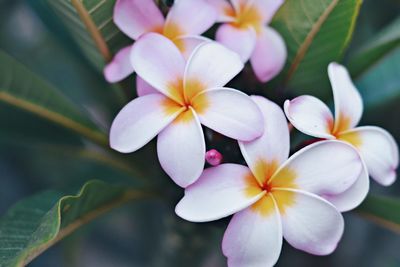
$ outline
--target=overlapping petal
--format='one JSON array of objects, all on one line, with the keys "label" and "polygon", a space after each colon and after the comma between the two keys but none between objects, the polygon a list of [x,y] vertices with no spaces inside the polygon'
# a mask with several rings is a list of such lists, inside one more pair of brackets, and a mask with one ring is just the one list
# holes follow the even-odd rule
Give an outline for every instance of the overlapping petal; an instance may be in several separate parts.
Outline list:
[{"label": "overlapping petal", "polygon": [[198,112],[199,117],[202,124],[222,134],[231,138],[243,141],[249,141],[259,137],[263,133],[264,121],[261,111],[251,98],[245,94],[237,90],[226,88],[219,88],[205,91],[195,97],[193,101],[193,106],[196,111],[201,109],[201,112]]},{"label": "overlapping petal", "polygon": [[228,48],[238,53],[240,57],[243,62],[247,62],[249,59],[255,48],[257,37],[256,32],[253,27],[249,26],[245,28],[237,27],[230,24],[222,24],[218,29],[216,33],[216,40],[221,43]]},{"label": "overlapping petal", "polygon": [[182,113],[158,135],[157,148],[158,157],[161,165],[165,172],[181,187],[185,187],[191,184],[199,178],[203,170],[205,162],[205,145],[203,133],[200,123],[196,115],[192,109],[189,109]]},{"label": "overlapping petal", "polygon": [[132,64],[130,60],[130,55],[132,47],[132,45],[131,45],[121,49],[114,57],[110,63],[108,63],[104,69],[104,75],[107,81],[111,83],[114,83],[122,80],[127,77],[134,72],[134,70]]},{"label": "overlapping petal", "polygon": [[267,82],[273,78],[283,69],[287,56],[287,52],[286,47],[284,41],[278,32],[273,29],[269,27],[264,27],[258,35],[255,48],[251,57],[250,60],[252,67],[258,79],[263,82]]},{"label": "overlapping petal", "polygon": [[[192,55],[189,59],[185,71],[185,79],[184,84],[185,95],[190,98],[199,92],[209,88],[224,86],[227,83],[243,69],[243,64],[236,53],[215,42],[206,42],[206,43],[199,45]],[[193,84],[199,84],[194,88]]]},{"label": "overlapping petal", "polygon": [[159,91],[157,90],[144,80],[139,76],[137,74],[136,79],[136,88],[138,97],[150,94],[159,93]]},{"label": "overlapping petal", "polygon": [[358,91],[354,85],[348,72],[346,68],[336,63],[330,63],[328,67],[328,73],[332,88],[333,92],[335,108],[335,121],[334,132],[338,133],[352,128],[357,125],[361,117],[363,110],[363,106],[362,99]]},{"label": "overlapping petal", "polygon": [[191,55],[196,48],[201,44],[205,42],[211,42],[212,40],[205,37],[192,35],[183,35],[185,36],[180,36],[174,39],[174,43],[177,45],[185,59],[188,60]]},{"label": "overlapping petal", "polygon": [[303,133],[316,137],[321,138],[332,139],[336,138],[331,134],[333,123],[333,117],[331,112],[329,109],[322,101],[315,97],[307,95],[303,95],[295,98],[292,100],[286,100],[284,105],[284,109],[287,117],[293,126]]},{"label": "overlapping petal", "polygon": [[164,18],[161,12],[156,5],[154,1],[132,0],[118,0],[115,5],[114,10],[114,22],[119,28],[123,32],[131,38],[136,40],[141,34],[148,32],[156,31],[157,32],[161,30],[164,24]]},{"label": "overlapping petal", "polygon": [[348,189],[357,179],[362,169],[362,161],[357,151],[352,146],[340,141],[332,140],[315,143],[304,148],[297,152],[288,159],[274,175],[271,179],[271,183],[278,187],[285,187],[290,183],[292,188],[296,188],[319,195],[333,195],[341,193]]},{"label": "overlapping petal", "polygon": [[342,193],[335,195],[323,195],[322,197],[329,201],[341,212],[349,211],[355,208],[360,205],[367,195],[369,190],[369,185],[370,183],[367,168],[363,162],[363,167],[361,172],[359,176],[353,185],[348,189]]},{"label": "overlapping petal", "polygon": [[365,126],[363,127],[358,127],[342,134],[339,138],[343,140],[351,143],[356,146],[365,162],[370,175],[379,183],[386,186],[390,185],[396,180],[396,172],[399,162],[399,152],[398,147],[393,137],[385,130],[379,127],[369,126]]},{"label": "overlapping petal", "polygon": [[235,164],[222,164],[218,166],[210,168],[205,170],[196,182],[185,189],[185,195],[177,205],[175,210],[177,215],[189,221],[196,222],[202,222],[220,219],[235,213],[251,205],[261,198],[265,193],[260,191],[249,190],[249,184],[248,179],[252,179],[250,171],[247,167]]},{"label": "overlapping petal", "polygon": [[154,33],[147,33],[140,38],[134,45],[132,49],[131,58],[132,65],[139,76],[152,86],[167,96],[182,104],[183,102],[182,97],[179,91],[180,82],[182,82],[185,65],[185,61],[182,55],[174,43],[162,35]]},{"label": "overlapping petal", "polygon": [[289,131],[286,119],[282,110],[279,106],[263,97],[257,96],[250,96],[258,106],[263,114],[264,122],[264,131],[263,135],[253,141],[245,142],[239,142],[240,149],[248,165],[254,174],[257,175],[260,170],[260,160],[269,163],[274,162],[278,167],[288,158],[290,146],[289,137]]},{"label": "overlapping petal", "polygon": [[326,255],[332,253],[335,249],[343,233],[344,227],[344,223],[342,215],[338,212],[334,206],[327,201],[313,194],[297,190],[285,190],[294,197],[293,204],[286,206],[285,210],[281,217],[282,221],[283,235],[286,241],[294,247],[312,254],[319,255]]},{"label": "overlapping petal", "polygon": [[[173,102],[161,94],[153,94],[137,98],[128,103],[117,115],[112,124],[110,132],[110,146],[114,149],[120,152],[125,153],[133,152],[145,145],[178,116],[182,109],[173,104]],[[170,106],[169,110],[164,109],[166,104]]]},{"label": "overlapping petal", "polygon": [[245,209],[235,214],[229,224],[224,236],[222,245],[223,253],[228,259],[228,266],[233,267],[251,266],[256,267],[273,266],[277,261],[279,257],[282,245],[282,227],[279,212],[272,198],[268,198],[273,206],[273,212],[267,215],[263,215],[256,211],[251,207]]},{"label": "overlapping petal", "polygon": [[216,22],[217,18],[217,13],[215,9],[204,0],[176,0],[173,6],[170,10],[167,16],[165,24],[164,32],[167,36],[172,37],[176,37],[180,35],[200,35],[212,26]]}]

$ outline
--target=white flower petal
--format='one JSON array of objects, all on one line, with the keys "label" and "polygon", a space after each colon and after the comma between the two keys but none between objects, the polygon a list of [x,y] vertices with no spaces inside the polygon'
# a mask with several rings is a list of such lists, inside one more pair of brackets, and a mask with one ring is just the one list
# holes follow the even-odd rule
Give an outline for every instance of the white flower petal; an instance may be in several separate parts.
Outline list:
[{"label": "white flower petal", "polygon": [[287,117],[293,126],[300,131],[308,135],[319,138],[334,139],[336,138],[330,134],[333,126],[333,117],[331,112],[327,106],[321,101],[317,98],[312,96],[307,95],[303,95],[295,98],[292,100],[285,100],[284,107],[285,113]]},{"label": "white flower petal", "polygon": [[182,108],[180,108],[170,100],[161,94],[153,94],[137,98],[128,103],[118,114],[113,121],[110,132],[110,146],[114,149],[120,152],[125,153],[133,152],[145,145],[152,139],[165,127],[170,123],[182,112]]},{"label": "white flower petal", "polygon": [[279,257],[282,245],[282,227],[279,212],[271,197],[269,197],[273,211],[269,214],[265,215],[261,214],[250,207],[235,214],[229,224],[224,236],[222,244],[223,253],[228,259],[228,266],[233,267],[241,267],[245,266],[258,267],[273,266],[277,261]]},{"label": "white flower petal", "polygon": [[[336,210],[334,206],[327,201],[315,195],[306,192],[295,190],[279,190],[284,191],[293,197],[293,203],[288,204],[285,208],[281,218],[282,219],[283,233],[285,240],[294,247],[312,254],[319,255],[327,255],[333,252],[341,238],[344,230],[344,221],[342,215]],[[278,206],[280,200],[276,199]]]},{"label": "white flower petal", "polygon": [[335,195],[323,195],[321,196],[330,202],[341,212],[345,212],[351,210],[355,208],[363,202],[368,193],[369,189],[369,183],[370,185],[369,179],[368,172],[364,162],[363,164],[363,168],[359,176],[354,184],[348,189],[342,193]]},{"label": "white flower petal", "polygon": [[332,87],[335,105],[335,127],[334,132],[339,132],[347,130],[355,127],[358,123],[362,115],[363,109],[363,105],[361,96],[357,89],[353,83],[349,74],[346,68],[336,63],[330,63],[328,67],[328,73],[331,84]]},{"label": "white flower petal", "polygon": [[230,24],[222,24],[218,29],[216,33],[216,40],[239,55],[241,59],[244,63],[248,61],[255,48],[256,42],[257,37],[254,28],[250,26],[245,28],[236,27]]},{"label": "white flower petal", "polygon": [[202,110],[197,113],[202,124],[224,135],[234,139],[245,141],[253,140],[258,137],[263,133],[264,121],[261,111],[251,98],[245,94],[237,90],[226,88],[219,88],[206,91],[200,94],[195,98],[193,107],[197,110]]},{"label": "white flower petal", "polygon": [[115,5],[113,18],[115,23],[118,27],[123,32],[133,39],[137,39],[141,35],[144,33],[149,32],[161,30],[164,24],[164,18],[161,12],[153,1],[133,0],[118,0]]},{"label": "white flower petal", "polygon": [[389,186],[396,180],[396,172],[399,162],[399,151],[396,142],[390,133],[380,127],[368,126],[358,127],[346,132],[339,136],[339,139],[346,141],[354,145],[359,151],[366,164],[368,171],[372,178],[382,185]]},{"label": "white flower petal", "polygon": [[205,37],[193,35],[183,35],[185,36],[180,36],[176,38],[173,40],[174,42],[178,47],[186,60],[190,59],[189,58],[197,47],[201,44],[205,42],[212,42],[212,40]]},{"label": "white flower petal", "polygon": [[263,97],[257,96],[250,96],[258,106],[263,114],[264,122],[264,132],[262,136],[252,141],[245,142],[239,141],[239,145],[242,153],[249,167],[256,176],[263,175],[257,173],[263,170],[261,170],[259,165],[261,161],[268,163],[274,162],[278,167],[287,160],[289,153],[290,145],[288,124],[281,108],[274,103]]},{"label": "white flower petal", "polygon": [[218,16],[217,17],[217,22],[231,22],[235,20],[235,18],[231,16],[233,16],[235,12],[231,4],[230,4],[228,0],[207,0],[208,3],[214,7],[217,12]]},{"label": "white flower petal", "polygon": [[207,1],[203,0],[175,0],[174,4],[170,10],[167,16],[164,30],[167,37],[171,31],[173,37],[177,37],[178,36],[173,36],[175,33],[179,33],[179,35],[199,35],[203,33],[207,30],[216,22],[217,18],[217,12]]},{"label": "white flower petal", "polygon": [[153,33],[147,33],[134,43],[131,54],[131,61],[137,74],[152,86],[167,96],[180,103],[183,103],[180,89],[182,80],[185,66],[185,61],[181,53],[171,40],[159,34]]},{"label": "white flower petal", "polygon": [[203,170],[205,162],[205,143],[202,129],[199,120],[191,108],[181,114],[159,134],[157,142],[157,150],[160,163],[165,172],[181,187],[186,187],[196,181],[200,176]]},{"label": "white flower petal", "polygon": [[127,77],[134,72],[134,70],[132,64],[130,60],[130,55],[132,47],[132,45],[131,45],[121,49],[114,57],[110,63],[108,63],[104,69],[104,75],[107,81],[111,83],[119,82],[120,81]]},{"label": "white flower petal", "polygon": [[265,24],[270,22],[277,11],[284,2],[284,0],[251,0],[251,5],[253,6],[259,11],[262,18],[262,23]]},{"label": "white flower petal", "polygon": [[271,179],[271,183],[280,187],[286,187],[285,184],[289,184],[289,187],[296,188],[319,195],[333,195],[341,193],[348,189],[356,180],[361,172],[363,164],[361,159],[358,153],[354,147],[343,142],[334,140],[318,142],[301,149],[289,158],[274,175]]},{"label": "white flower petal", "polygon": [[177,215],[186,220],[194,222],[203,222],[217,220],[235,213],[251,205],[261,198],[265,193],[260,190],[249,191],[249,184],[248,179],[254,179],[251,175],[250,170],[245,166],[234,164],[222,164],[218,166],[206,169],[197,181],[185,189],[185,195],[177,205],[175,210]]},{"label": "white flower petal", "polygon": [[283,39],[279,33],[275,30],[269,27],[264,27],[258,35],[255,48],[252,55],[250,59],[251,64],[255,74],[260,82],[266,82],[270,80],[280,73],[284,66],[287,58],[287,53],[286,46]]},{"label": "white flower petal", "polygon": [[[192,54],[187,63],[184,80],[185,84],[185,94],[189,98],[199,92],[210,88],[223,86],[239,73],[243,68],[243,64],[237,54],[216,42],[207,42],[198,46]],[[190,86],[194,83],[198,83],[201,84],[201,88],[196,90]]]}]

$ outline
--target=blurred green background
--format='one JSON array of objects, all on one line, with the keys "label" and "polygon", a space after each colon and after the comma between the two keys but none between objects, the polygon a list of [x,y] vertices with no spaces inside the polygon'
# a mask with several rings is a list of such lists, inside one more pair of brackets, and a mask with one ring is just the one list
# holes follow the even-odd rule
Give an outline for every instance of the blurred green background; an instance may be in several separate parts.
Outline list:
[{"label": "blurred green background", "polygon": [[[183,194],[161,171],[155,155],[155,145],[154,141],[139,152],[124,158],[129,162],[136,162],[140,169],[152,174],[151,183],[159,185],[167,199],[142,200],[115,210],[79,230],[41,255],[28,266],[40,266],[94,266],[98,267],[125,266],[200,266],[204,267],[225,266],[225,259],[221,253],[220,244],[228,219],[206,224],[192,224],[179,219],[173,212],[174,205]],[[22,198],[49,188],[73,192],[86,181],[94,178],[117,183],[136,183],[130,172],[122,167],[118,168],[96,156],[93,146],[70,132],[45,120],[0,102],[0,215],[4,214],[9,207]],[[106,129],[113,117],[126,102],[122,89],[107,84],[100,72],[85,55],[71,36],[68,30],[49,6],[48,1],[0,0],[0,48],[57,87],[74,102],[83,107],[100,126]],[[354,213],[345,214],[346,224],[345,234],[337,250],[330,256],[318,257],[299,252],[285,244],[277,266],[400,266],[400,236],[378,226]],[[399,144],[400,138],[400,47],[398,46],[363,73],[356,75],[356,83],[367,105],[361,125],[380,125],[391,132]],[[350,46],[343,60],[345,66],[368,43],[374,40],[384,28],[400,18],[400,0],[364,0]],[[240,161],[237,149],[232,141],[222,141],[209,131],[208,146],[221,149],[229,160]],[[250,93],[264,94],[281,104],[285,98],[297,95],[288,89],[286,96],[277,95],[274,90],[263,88],[259,85],[252,87],[245,83],[246,91]],[[399,181],[389,188],[379,187],[375,182],[371,182],[371,193],[398,197],[400,193]],[[134,96],[134,81],[132,77],[121,85],[129,96]],[[323,91],[327,99],[331,99],[331,91],[327,88]],[[397,33],[400,37],[400,23],[397,23]]]}]

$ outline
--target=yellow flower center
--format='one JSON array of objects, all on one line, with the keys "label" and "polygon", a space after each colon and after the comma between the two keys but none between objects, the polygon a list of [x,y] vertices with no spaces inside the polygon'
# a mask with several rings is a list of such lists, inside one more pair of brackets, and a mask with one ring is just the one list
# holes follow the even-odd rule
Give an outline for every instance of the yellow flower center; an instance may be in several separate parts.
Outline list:
[{"label": "yellow flower center", "polygon": [[276,204],[281,214],[285,214],[285,210],[295,202],[295,195],[293,192],[281,190],[286,188],[293,189],[297,188],[295,183],[296,173],[292,170],[288,168],[284,168],[277,171],[278,167],[278,160],[266,161],[261,159],[256,162],[254,169],[254,176],[251,172],[244,178],[247,186],[245,192],[248,197],[253,197],[264,191],[266,194],[251,207],[255,211],[263,216],[267,216],[273,212]]},{"label": "yellow flower center", "polygon": [[168,85],[170,95],[173,100],[169,99],[165,99],[163,103],[164,111],[166,115],[170,115],[175,113],[180,110],[183,112],[175,119],[174,123],[183,122],[187,122],[191,121],[194,117],[190,111],[190,106],[197,114],[201,114],[205,112],[209,105],[209,100],[205,94],[198,94],[206,89],[205,85],[196,79],[188,79],[184,85],[182,78],[173,82]]},{"label": "yellow flower center", "polygon": [[351,117],[344,115],[346,114],[340,114],[335,123],[332,121],[329,122],[328,125],[330,133],[334,136],[339,140],[350,143],[351,144],[356,147],[360,147],[362,144],[362,140],[360,136],[357,132],[345,132],[349,130],[350,130],[351,121]]},{"label": "yellow flower center", "polygon": [[246,28],[250,26],[254,28],[257,33],[259,33],[262,28],[262,17],[259,11],[256,7],[249,5],[242,4],[237,12],[233,11],[234,13],[232,17],[234,17],[235,21],[230,24],[238,28]]}]

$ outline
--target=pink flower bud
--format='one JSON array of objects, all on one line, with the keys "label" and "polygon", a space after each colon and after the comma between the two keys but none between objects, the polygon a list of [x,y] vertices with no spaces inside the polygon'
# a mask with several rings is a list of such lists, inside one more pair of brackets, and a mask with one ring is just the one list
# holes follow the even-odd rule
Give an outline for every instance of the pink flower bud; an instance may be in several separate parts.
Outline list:
[{"label": "pink flower bud", "polygon": [[213,166],[217,166],[218,165],[222,162],[223,158],[222,154],[218,151],[216,149],[212,149],[208,151],[207,151],[205,156],[207,163],[208,163]]}]

